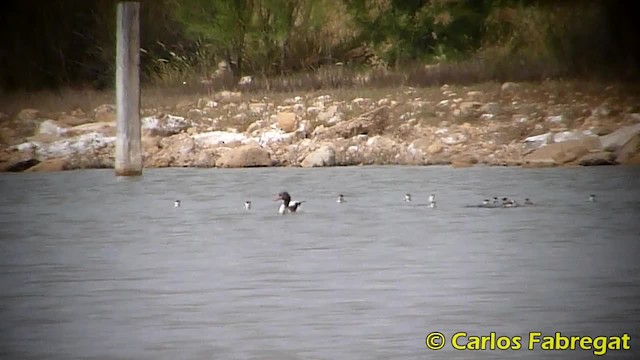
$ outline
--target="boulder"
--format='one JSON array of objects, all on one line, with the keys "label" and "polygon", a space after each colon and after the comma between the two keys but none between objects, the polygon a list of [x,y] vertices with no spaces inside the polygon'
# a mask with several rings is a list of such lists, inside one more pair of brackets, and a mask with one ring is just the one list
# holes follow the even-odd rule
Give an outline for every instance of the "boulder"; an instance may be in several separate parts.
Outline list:
[{"label": "boulder", "polygon": [[177,134],[188,129],[190,124],[184,117],[163,114],[163,115],[141,118],[141,126],[143,133],[148,135],[163,136],[169,136]]},{"label": "boulder", "polygon": [[588,141],[595,145],[598,141],[598,137],[588,130],[584,131],[566,131],[555,133],[549,132],[544,134],[527,137],[523,141],[526,150],[533,150],[538,149],[548,144],[559,143],[572,140],[577,140],[590,139]]},{"label": "boulder", "polygon": [[14,143],[26,137],[33,136],[38,129],[42,121],[40,117],[41,115],[39,111],[35,109],[22,109],[12,121],[7,121],[4,129],[2,129],[3,132],[10,131],[12,134],[11,139],[8,139],[7,143]]},{"label": "boulder", "polygon": [[516,83],[512,82],[506,82],[502,84],[501,89],[502,92],[512,92],[519,89],[520,87],[520,85]]},{"label": "boulder", "polygon": [[51,159],[45,160],[25,170],[25,172],[47,172],[62,171],[66,169],[66,160],[61,158]]},{"label": "boulder", "polygon": [[490,102],[483,105],[480,109],[482,113],[492,115],[496,115],[500,112],[501,108],[499,103],[495,102]]},{"label": "boulder", "polygon": [[244,145],[225,152],[217,161],[216,165],[220,167],[229,168],[256,167],[265,167],[273,165],[268,151],[260,146],[254,145]]},{"label": "boulder", "polygon": [[418,151],[424,155],[431,156],[439,153],[444,150],[444,145],[441,140],[437,139],[433,140],[422,138],[413,141],[409,146],[407,150],[412,153]]},{"label": "boulder", "polygon": [[249,106],[249,111],[255,114],[261,114],[267,111],[268,107],[268,104],[264,103],[250,103]]},{"label": "boulder", "polygon": [[207,150],[202,150],[197,152],[193,161],[192,166],[202,168],[208,168],[215,167],[216,163],[215,158],[215,153]]},{"label": "boulder", "polygon": [[385,106],[382,106],[347,121],[341,122],[320,132],[316,136],[317,140],[334,140],[341,137],[346,139],[363,134],[369,135],[369,136],[382,134],[388,124],[389,112],[389,107]]},{"label": "boulder", "polygon": [[0,171],[13,172],[21,172],[38,164],[40,161],[27,154],[21,153],[15,153],[10,157],[0,162]]},{"label": "boulder", "polygon": [[525,164],[532,166],[551,166],[560,165],[575,161],[590,152],[600,150],[600,145],[597,138],[587,138],[580,140],[572,140],[559,143],[555,143],[547,145],[525,156],[523,160]]},{"label": "boulder", "polygon": [[58,136],[62,136],[66,134],[69,130],[70,126],[66,125],[54,120],[45,120],[40,123],[38,129],[37,134],[42,134]]},{"label": "boulder", "polygon": [[95,108],[94,113],[94,120],[97,122],[115,122],[116,120],[117,114],[115,106],[109,104],[105,104]]},{"label": "boulder", "polygon": [[71,126],[71,127],[80,125],[92,122],[93,120],[87,117],[82,117],[71,115],[60,115],[62,116],[58,117],[58,122],[65,125]]},{"label": "boulder", "polygon": [[31,136],[26,139],[30,142],[49,143],[50,143],[58,141],[63,139],[64,138],[58,135],[46,134],[47,133],[44,134],[39,134],[32,136]]},{"label": "boulder", "polygon": [[455,168],[459,168],[470,167],[478,163],[478,160],[474,157],[470,155],[458,155],[451,160],[451,164],[450,165]]},{"label": "boulder", "polygon": [[89,133],[99,133],[105,136],[116,136],[116,127],[115,123],[93,122],[95,123],[89,123],[76,126],[70,128],[67,133],[68,136],[76,136]]},{"label": "boulder", "polygon": [[297,123],[296,114],[292,112],[281,112],[277,114],[277,123],[279,128],[286,133],[289,133],[295,131],[297,127]]},{"label": "boulder", "polygon": [[336,156],[335,149],[331,146],[327,145],[323,145],[318,149],[311,153],[307,155],[300,165],[303,167],[315,167],[330,166],[334,166],[336,162]]},{"label": "boulder", "polygon": [[617,130],[607,135],[599,137],[604,150],[611,151],[616,151],[621,148],[630,141],[637,135],[640,134],[640,124],[635,124],[633,125],[624,127]]},{"label": "boulder", "polygon": [[464,117],[470,117],[479,116],[478,112],[479,112],[482,106],[482,104],[478,102],[462,102],[459,106],[459,115],[457,116]]},{"label": "boulder", "polygon": [[240,133],[225,131],[210,131],[212,132],[207,132],[196,134],[192,136],[195,141],[199,145],[203,147],[215,147],[223,145],[226,147],[229,147],[234,144],[240,144],[249,138],[245,135]]},{"label": "boulder", "polygon": [[591,153],[586,155],[579,159],[578,164],[582,166],[589,166],[612,165],[617,165],[616,157],[614,153],[602,151],[603,152]]},{"label": "boulder", "polygon": [[640,152],[640,135],[636,135],[628,141],[625,145],[620,148],[616,152],[617,161],[623,164],[626,164],[630,162],[630,160],[637,156]]}]

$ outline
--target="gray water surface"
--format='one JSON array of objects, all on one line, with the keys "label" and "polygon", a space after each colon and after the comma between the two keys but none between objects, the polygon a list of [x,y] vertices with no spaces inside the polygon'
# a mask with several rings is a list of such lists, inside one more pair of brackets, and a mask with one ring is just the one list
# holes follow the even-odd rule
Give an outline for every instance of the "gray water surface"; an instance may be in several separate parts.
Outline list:
[{"label": "gray water surface", "polygon": [[[608,351],[608,358],[637,358],[640,354],[640,216],[640,168],[611,167],[550,169],[415,167],[353,167],[313,169],[147,169],[141,178],[116,178],[112,170],[73,171],[47,174],[0,174],[0,357],[10,359],[487,359],[594,358],[590,351],[456,351],[448,343],[440,352],[426,349],[425,335],[440,330],[448,337],[461,330],[473,335],[522,336],[525,349],[529,331],[585,336],[631,334],[631,351]],[[465,208],[492,196],[530,197],[537,206],[511,209]],[[299,214],[279,216],[274,196],[285,189],[297,200],[307,200]],[[429,193],[437,195],[438,208],[425,207]],[[347,203],[335,203],[338,193],[344,193]],[[251,212],[243,209],[245,199],[254,203]],[[413,194],[413,203],[403,202],[405,192]],[[595,203],[586,201],[590,192],[598,195]],[[183,201],[180,208],[172,207],[175,199]]]}]

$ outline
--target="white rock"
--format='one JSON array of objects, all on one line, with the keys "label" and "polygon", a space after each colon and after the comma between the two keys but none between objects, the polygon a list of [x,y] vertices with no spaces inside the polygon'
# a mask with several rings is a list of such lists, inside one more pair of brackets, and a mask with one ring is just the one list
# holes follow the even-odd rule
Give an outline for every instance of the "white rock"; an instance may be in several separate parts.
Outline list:
[{"label": "white rock", "polygon": [[335,151],[333,147],[327,145],[323,145],[318,149],[311,153],[307,155],[300,165],[303,167],[311,167],[334,166],[335,164]]},{"label": "white rock", "polygon": [[467,136],[461,133],[456,133],[441,139],[443,140],[442,141],[442,142],[447,145],[454,145],[462,143],[466,141],[467,140]]},{"label": "white rock", "polygon": [[545,144],[549,142],[549,141],[553,139],[553,134],[548,132],[544,134],[528,137],[523,140],[524,143],[530,142],[532,143],[541,142]]},{"label": "white rock", "polygon": [[441,101],[436,104],[436,107],[440,108],[447,107],[449,104],[449,100],[445,100],[447,99]]},{"label": "white rock", "polygon": [[202,146],[213,146],[223,144],[231,143],[236,141],[241,142],[247,139],[247,136],[241,133],[225,131],[212,131],[210,132],[205,132],[193,135],[192,137],[196,143]]},{"label": "white rock", "polygon": [[548,116],[546,119],[547,122],[552,123],[559,123],[563,122],[563,117],[562,115],[558,115],[556,116]]},{"label": "white rock", "polygon": [[572,140],[580,140],[586,137],[595,136],[590,130],[587,130],[583,131],[569,131],[559,132],[553,135],[553,141],[556,142],[562,142]]},{"label": "white rock", "polygon": [[501,89],[503,91],[510,91],[518,89],[520,86],[519,84],[512,82],[506,82],[502,84]]},{"label": "white rock", "polygon": [[287,140],[292,137],[296,135],[295,132],[287,133],[279,129],[269,129],[261,133],[256,141],[262,146],[266,146],[275,143],[281,142]]},{"label": "white rock", "polygon": [[74,137],[60,140],[50,143],[30,142],[17,145],[14,147],[21,151],[35,150],[36,157],[40,160],[62,157],[68,157],[77,154],[81,154],[96,150],[115,143],[115,137],[107,137],[97,132],[93,132]]},{"label": "white rock", "polygon": [[156,116],[146,117],[141,119],[141,128],[144,130],[149,130],[160,133],[163,135],[167,135],[176,134],[187,129],[189,127],[189,123],[184,117],[169,115],[160,118]]},{"label": "white rock", "polygon": [[352,100],[352,103],[358,106],[363,106],[369,103],[370,99],[361,98],[357,98]]},{"label": "white rock", "polygon": [[249,109],[252,113],[257,114],[261,114],[268,110],[268,105],[265,103],[252,103],[250,104],[249,105]]},{"label": "white rock", "polygon": [[52,120],[45,120],[40,123],[38,130],[38,134],[44,134],[62,136],[68,132],[69,128],[68,126],[63,126],[56,121]]},{"label": "white rock", "polygon": [[600,137],[601,142],[604,149],[615,150],[623,146],[635,136],[640,134],[640,124],[636,124],[624,127],[617,130],[607,135]]},{"label": "white rock", "polygon": [[323,110],[319,107],[313,106],[312,107],[308,107],[306,110],[306,112],[308,115],[315,116]]}]

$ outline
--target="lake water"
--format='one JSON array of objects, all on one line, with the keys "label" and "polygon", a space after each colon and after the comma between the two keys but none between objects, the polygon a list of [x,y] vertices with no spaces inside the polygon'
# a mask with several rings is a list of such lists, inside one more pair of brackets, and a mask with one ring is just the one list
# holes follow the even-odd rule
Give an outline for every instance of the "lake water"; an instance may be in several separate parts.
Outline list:
[{"label": "lake water", "polygon": [[[529,332],[583,336],[631,336],[631,351],[607,351],[608,358],[640,358],[640,167],[560,168],[556,169],[413,167],[347,167],[314,169],[147,169],[141,178],[115,178],[113,170],[74,171],[44,174],[0,174],[0,357],[10,359],[488,359],[593,358],[592,351],[526,351]],[[523,350],[463,351],[451,348],[450,335],[462,331],[472,335],[522,336]],[[530,197],[537,206],[508,209],[465,208],[492,196]],[[280,216],[274,196],[285,189],[297,200],[307,200],[300,213]],[[426,348],[425,336],[435,330],[445,334],[448,343],[438,352]],[[438,208],[424,206],[431,192],[437,195]],[[336,203],[337,194],[344,193],[347,203]],[[254,208],[245,212],[244,200],[251,200]],[[403,202],[406,191],[414,195],[411,203]],[[595,204],[586,200],[590,193],[598,195]],[[174,208],[176,198],[183,206]]]}]

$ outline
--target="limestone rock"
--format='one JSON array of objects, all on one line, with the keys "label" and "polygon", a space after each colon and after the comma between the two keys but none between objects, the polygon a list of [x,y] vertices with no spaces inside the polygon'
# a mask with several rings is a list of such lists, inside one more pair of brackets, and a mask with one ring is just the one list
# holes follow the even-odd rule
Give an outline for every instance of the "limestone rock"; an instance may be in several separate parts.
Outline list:
[{"label": "limestone rock", "polygon": [[159,116],[146,117],[141,120],[141,126],[143,133],[150,135],[169,136],[177,134],[188,129],[191,123],[183,117],[168,115],[157,115]]},{"label": "limestone rock", "polygon": [[25,170],[25,172],[45,172],[62,171],[66,169],[66,160],[61,158],[51,159],[45,160]]},{"label": "limestone rock", "polygon": [[334,166],[336,162],[336,156],[335,149],[331,146],[327,145],[323,145],[318,149],[308,155],[304,159],[301,164],[302,167],[315,167],[330,166]]},{"label": "limestone rock", "polygon": [[592,151],[600,150],[599,144],[589,138],[581,140],[571,140],[559,143],[549,144],[525,156],[523,161],[527,164],[535,166],[552,166],[565,164],[574,161]]},{"label": "limestone rock", "polygon": [[54,120],[45,120],[40,123],[37,134],[43,134],[59,136],[65,135],[69,131],[70,126],[66,125]]},{"label": "limestone rock", "polygon": [[581,158],[578,162],[579,165],[584,166],[589,166],[612,165],[616,165],[617,163],[615,154],[609,152],[601,151],[603,152],[591,153],[586,155]]},{"label": "limestone rock", "polygon": [[272,161],[269,152],[265,149],[259,146],[253,145],[244,145],[225,152],[217,161],[217,166],[221,167],[230,168],[255,167],[263,167],[272,166]]},{"label": "limestone rock", "polygon": [[94,111],[94,118],[96,122],[115,122],[116,120],[117,114],[115,106],[109,104],[105,104],[97,107]]},{"label": "limestone rock", "polygon": [[496,115],[500,112],[501,108],[499,103],[495,102],[489,102],[482,106],[480,110],[482,113],[492,115]]},{"label": "limestone rock", "polygon": [[512,82],[506,82],[502,84],[501,89],[502,92],[511,92],[516,90],[520,88],[520,85],[516,83]]},{"label": "limestone rock", "polygon": [[4,153],[0,162],[0,171],[13,172],[20,172],[25,170],[38,164],[40,161],[33,157],[31,154],[18,152]]},{"label": "limestone rock", "polygon": [[289,133],[295,131],[297,127],[297,123],[296,114],[292,112],[281,112],[277,114],[277,123],[279,128],[286,133]]},{"label": "limestone rock", "polygon": [[338,138],[350,138],[358,135],[365,134],[370,136],[382,134],[388,124],[389,113],[388,115],[389,108],[386,106],[382,106],[370,111],[350,120],[339,123],[321,132],[316,135],[317,140],[334,140]]},{"label": "limestone rock", "polygon": [[115,123],[95,122],[75,126],[70,128],[67,133],[68,136],[75,136],[94,132],[99,133],[105,136],[116,136],[116,127]]},{"label": "limestone rock", "polygon": [[601,142],[604,149],[610,151],[615,151],[624,146],[628,142],[636,135],[640,134],[640,124],[636,124],[624,127],[617,130],[607,135],[600,137]]},{"label": "limestone rock", "polygon": [[78,116],[70,115],[62,115],[58,118],[58,122],[65,125],[71,126],[71,127],[80,125],[92,122],[93,120],[87,117]]},{"label": "limestone rock", "polygon": [[640,153],[640,134],[630,139],[627,143],[616,151],[617,161],[623,164],[631,163],[629,162]]}]

